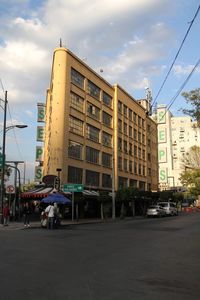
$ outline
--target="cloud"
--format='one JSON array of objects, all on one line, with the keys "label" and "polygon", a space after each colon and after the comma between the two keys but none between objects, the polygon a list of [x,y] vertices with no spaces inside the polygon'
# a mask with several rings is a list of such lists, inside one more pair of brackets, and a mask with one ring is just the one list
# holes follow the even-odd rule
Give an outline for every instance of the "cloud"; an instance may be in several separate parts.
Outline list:
[{"label": "cloud", "polygon": [[[177,76],[186,75],[188,74],[193,70],[194,66],[195,65],[189,65],[191,64],[187,65],[184,66],[180,64],[178,65],[174,65],[173,70],[175,75]],[[195,70],[195,72],[200,73],[200,67],[197,67]]]}]

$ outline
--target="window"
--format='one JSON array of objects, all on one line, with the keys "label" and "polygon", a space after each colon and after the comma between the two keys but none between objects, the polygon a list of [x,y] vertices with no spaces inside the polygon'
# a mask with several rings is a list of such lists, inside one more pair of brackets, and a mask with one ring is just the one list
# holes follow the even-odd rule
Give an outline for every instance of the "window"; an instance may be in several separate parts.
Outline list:
[{"label": "window", "polygon": [[83,145],[82,145],[78,143],[73,141],[69,141],[68,152],[68,156],[74,158],[78,159],[82,159]]},{"label": "window", "polygon": [[132,165],[132,161],[130,159],[129,164],[129,172],[132,173],[133,171]]},{"label": "window", "polygon": [[137,180],[131,179],[130,180],[130,187],[138,188],[137,187]]},{"label": "window", "polygon": [[118,112],[121,113],[122,113],[122,102],[118,100]]},{"label": "window", "polygon": [[84,99],[76,94],[72,92],[70,92],[70,103],[71,107],[72,107],[81,112],[83,112]]},{"label": "window", "polygon": [[134,111],[134,116],[133,114],[134,118],[134,122],[137,123],[137,115]]},{"label": "window", "polygon": [[148,139],[148,144],[149,148],[151,145],[151,141],[152,140]]},{"label": "window", "polygon": [[151,161],[151,155],[152,154],[148,153],[148,161]]},{"label": "window", "polygon": [[90,147],[86,147],[86,161],[91,163],[98,164],[99,164],[99,151],[95,149]]},{"label": "window", "polygon": [[146,174],[146,169],[144,165],[143,167],[143,176],[147,175]]},{"label": "window", "polygon": [[142,134],[142,143],[145,144],[145,136],[146,135]]},{"label": "window", "polygon": [[128,160],[126,159],[124,159],[124,171],[128,171]]},{"label": "window", "polygon": [[141,181],[139,181],[139,189],[141,190],[145,190],[145,182]]},{"label": "window", "polygon": [[96,142],[99,142],[99,135],[100,131],[99,129],[88,124],[86,126],[86,136],[87,138]]},{"label": "window", "polygon": [[109,134],[105,132],[103,132],[102,135],[102,143],[104,146],[111,147],[112,145],[112,136]]},{"label": "window", "polygon": [[128,111],[128,109],[126,105],[124,105],[124,116],[127,117]]},{"label": "window", "polygon": [[138,130],[134,129],[134,140],[138,141],[137,140],[137,131]]},{"label": "window", "polygon": [[138,154],[139,158],[143,157],[141,155],[141,148],[139,146],[138,150]]},{"label": "window", "polygon": [[141,126],[141,118],[142,117],[138,116],[138,126]]},{"label": "window", "polygon": [[139,164],[138,167],[138,174],[141,175],[141,170],[142,172],[141,168],[141,164]]},{"label": "window", "polygon": [[92,82],[88,80],[88,91],[89,95],[90,95],[96,99],[99,100],[100,98],[100,88],[98,87]]},{"label": "window", "polygon": [[145,128],[145,121],[142,117],[142,127]]},{"label": "window", "polygon": [[80,120],[71,116],[69,118],[69,130],[74,133],[81,135],[83,135],[83,122]]},{"label": "window", "polygon": [[121,151],[122,151],[122,139],[120,138],[118,138],[118,150]]},{"label": "window", "polygon": [[111,107],[112,107],[112,97],[106,93],[104,91],[103,93],[103,102],[106,106]]},{"label": "window", "polygon": [[133,135],[133,130],[131,126],[129,126],[129,137],[131,137],[132,139]]},{"label": "window", "polygon": [[151,168],[148,168],[148,176],[151,176]]},{"label": "window", "polygon": [[137,153],[137,147],[138,146],[134,145],[134,155],[136,158],[138,154]]},{"label": "window", "polygon": [[92,104],[91,103],[87,103],[87,113],[90,117],[95,119],[98,120],[100,119],[100,109]]},{"label": "window", "polygon": [[127,125],[128,124],[124,123],[124,134],[127,135]]},{"label": "window", "polygon": [[129,155],[132,155],[133,153],[133,147],[132,143],[129,143]]},{"label": "window", "polygon": [[121,170],[122,170],[122,157],[118,157],[118,169]]},{"label": "window", "polygon": [[88,170],[86,170],[86,182],[85,182],[89,187],[93,186],[97,186],[98,188],[99,184],[99,173],[97,172],[92,171]]},{"label": "window", "polygon": [[103,110],[103,115],[102,120],[103,124],[109,127],[112,127],[112,116],[111,116],[105,112]]},{"label": "window", "polygon": [[128,187],[128,182],[127,178],[121,177],[119,175],[118,179],[118,183],[119,189],[121,188]]},{"label": "window", "polygon": [[109,188],[113,187],[112,186],[112,180],[111,175],[107,174],[102,174],[102,187]]},{"label": "window", "polygon": [[129,110],[129,120],[132,121],[133,119],[133,112],[130,108]]},{"label": "window", "polygon": [[77,71],[75,69],[71,69],[71,82],[83,89],[84,89],[84,79],[85,79],[83,75],[82,75]]},{"label": "window", "polygon": [[145,159],[145,150],[142,151],[142,157],[144,161]]},{"label": "window", "polygon": [[124,141],[124,152],[127,153],[128,153],[127,141]]},{"label": "window", "polygon": [[138,163],[134,162],[134,174],[137,174],[137,164]]},{"label": "window", "polygon": [[104,153],[103,151],[102,156],[102,165],[105,167],[110,167],[108,168],[112,167],[112,155],[111,155],[107,153]]},{"label": "window", "polygon": [[119,118],[118,120],[118,128],[119,132],[122,132],[122,122]]},{"label": "window", "polygon": [[141,132],[138,132],[138,142],[142,143],[141,142]]},{"label": "window", "polygon": [[71,183],[75,183],[82,184],[83,172],[84,171],[80,168],[77,168],[72,166],[68,166],[68,182]]}]

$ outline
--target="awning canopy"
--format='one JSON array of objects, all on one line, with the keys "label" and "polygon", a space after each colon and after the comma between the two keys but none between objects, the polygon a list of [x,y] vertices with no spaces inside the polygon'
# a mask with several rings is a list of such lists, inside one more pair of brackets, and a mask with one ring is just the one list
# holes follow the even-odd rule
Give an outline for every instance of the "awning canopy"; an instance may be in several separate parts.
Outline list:
[{"label": "awning canopy", "polygon": [[95,197],[99,196],[99,192],[97,191],[84,190],[82,193],[84,196],[97,196]]},{"label": "awning canopy", "polygon": [[[24,199],[32,199],[37,200],[37,199],[39,200],[43,198],[48,196],[53,193],[58,192],[54,187],[37,187],[39,188],[34,188],[34,189],[27,192],[25,192],[21,193],[21,198]],[[68,195],[72,194],[70,192],[68,193],[63,193],[67,195]]]}]

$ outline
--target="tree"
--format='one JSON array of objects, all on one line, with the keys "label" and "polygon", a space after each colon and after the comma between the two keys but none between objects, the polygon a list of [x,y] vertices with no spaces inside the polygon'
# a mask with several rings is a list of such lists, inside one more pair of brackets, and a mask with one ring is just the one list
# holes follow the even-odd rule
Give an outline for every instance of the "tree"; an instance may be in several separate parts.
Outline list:
[{"label": "tree", "polygon": [[183,172],[180,177],[180,180],[183,185],[187,187],[191,194],[195,195],[199,195],[200,193],[200,170],[189,170],[184,172]]},{"label": "tree", "polygon": [[182,160],[184,164],[185,170],[190,169],[196,170],[200,169],[200,147],[198,146],[191,146],[189,150],[186,155]]},{"label": "tree", "polygon": [[198,88],[193,90],[192,90],[188,92],[183,92],[182,95],[185,98],[186,102],[190,104],[193,108],[187,109],[182,109],[183,113],[188,115],[192,117],[193,119],[197,121],[197,127],[200,127],[200,88]]}]

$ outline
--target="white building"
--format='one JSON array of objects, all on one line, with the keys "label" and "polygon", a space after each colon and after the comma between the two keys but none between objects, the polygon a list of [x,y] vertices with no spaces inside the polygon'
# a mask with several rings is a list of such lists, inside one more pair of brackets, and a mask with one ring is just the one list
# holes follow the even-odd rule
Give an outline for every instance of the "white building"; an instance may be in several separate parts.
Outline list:
[{"label": "white building", "polygon": [[168,189],[177,188],[181,188],[181,183],[179,179],[181,174],[184,170],[184,165],[183,161],[185,156],[189,150],[189,148],[195,145],[200,146],[200,128],[194,128],[195,122],[193,122],[191,117],[187,116],[175,117],[167,110],[165,105],[159,105],[157,108],[157,112],[156,116],[158,125],[158,148],[159,170],[159,186],[161,190]]}]

